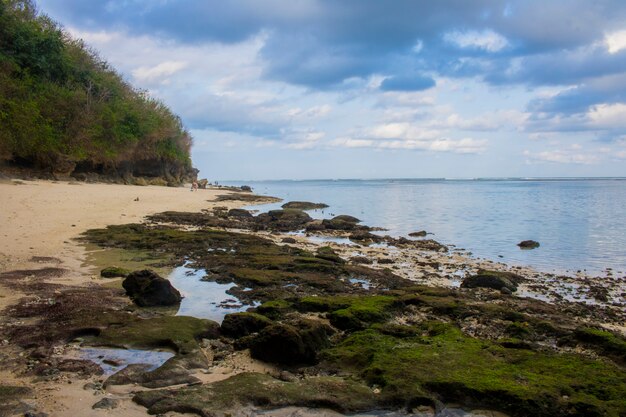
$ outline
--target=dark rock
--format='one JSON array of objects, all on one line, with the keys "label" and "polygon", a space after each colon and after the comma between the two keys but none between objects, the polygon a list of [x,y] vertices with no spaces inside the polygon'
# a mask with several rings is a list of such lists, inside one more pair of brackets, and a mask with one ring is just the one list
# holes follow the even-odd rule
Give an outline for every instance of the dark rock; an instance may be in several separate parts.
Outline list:
[{"label": "dark rock", "polygon": [[229,314],[225,316],[221,326],[221,331],[226,335],[231,337],[238,338],[258,332],[268,326],[272,324],[272,321],[266,317],[255,313],[241,312],[243,313],[237,313]]},{"label": "dark rock", "polygon": [[116,385],[126,385],[136,383],[148,388],[156,388],[182,384],[191,384],[196,383],[199,379],[190,374],[190,371],[181,366],[181,361],[172,358],[161,367],[153,371],[148,371],[152,366],[145,364],[132,364],[112,375],[104,382],[105,387]]},{"label": "dark rock", "polygon": [[526,240],[516,244],[522,249],[534,249],[539,247],[540,245],[540,243],[536,241],[532,240]]},{"label": "dark rock", "polygon": [[478,274],[465,278],[460,287],[467,288],[490,288],[498,290],[510,291],[513,292],[517,290],[517,285],[525,279],[521,276],[510,272],[506,272],[485,270],[479,270]]},{"label": "dark rock", "polygon": [[330,327],[322,323],[311,320],[302,320],[295,325],[277,324],[265,327],[250,344],[251,355],[255,358],[268,362],[283,364],[315,363],[317,359],[317,352],[330,345],[328,337],[332,332]]},{"label": "dark rock", "polygon": [[255,218],[256,222],[259,227],[272,230],[289,231],[302,229],[308,223],[312,220],[310,216],[303,211],[294,209],[286,209],[284,210],[272,210],[266,213],[262,213]]},{"label": "dark rock", "polygon": [[394,260],[389,258],[378,258],[377,261],[378,264],[393,264],[394,262]]},{"label": "dark rock", "polygon": [[103,269],[102,269],[100,273],[101,277],[106,278],[110,278],[125,277],[131,272],[127,270],[122,268],[116,267],[108,267]]},{"label": "dark rock", "polygon": [[247,185],[244,185],[240,187],[241,191],[246,192],[252,192],[252,188],[251,187]]},{"label": "dark rock", "polygon": [[350,258],[350,261],[357,264],[372,264],[373,262],[370,258],[363,256],[355,256]]},{"label": "dark rock", "polygon": [[351,222],[339,219],[334,218],[332,219],[326,219],[322,220],[322,225],[325,230],[336,230],[349,231],[357,229],[358,225],[354,222]]},{"label": "dark rock", "polygon": [[119,405],[119,400],[115,399],[108,398],[104,398],[92,405],[92,409],[114,409],[118,407]]},{"label": "dark rock", "polygon": [[421,230],[423,231],[414,232],[407,234],[411,237],[424,237],[428,234],[425,230]]},{"label": "dark rock", "polygon": [[332,248],[328,246],[324,246],[317,249],[316,256],[318,258],[330,261],[336,263],[345,263],[345,261],[339,256],[337,254]]},{"label": "dark rock", "polygon": [[359,223],[362,221],[361,220],[355,217],[348,215],[340,215],[333,217],[331,220],[341,221],[351,223]]},{"label": "dark rock", "polygon": [[353,232],[348,236],[351,241],[367,243],[378,243],[384,240],[381,236],[376,235],[366,230],[358,230]]},{"label": "dark rock", "polygon": [[253,216],[248,210],[235,208],[228,211],[228,217],[248,218],[252,218]]},{"label": "dark rock", "polygon": [[329,206],[323,203],[317,203],[298,201],[293,201],[283,204],[282,207],[284,209],[291,209],[308,210],[321,209],[329,207]]},{"label": "dark rock", "polygon": [[297,243],[296,239],[290,237],[286,237],[281,240],[282,243],[294,244]]},{"label": "dark rock", "polygon": [[138,305],[143,307],[148,306],[166,306],[178,304],[182,298],[180,293],[177,289],[173,287],[169,281],[161,277],[151,270],[142,270],[130,273],[122,284],[128,296]]}]

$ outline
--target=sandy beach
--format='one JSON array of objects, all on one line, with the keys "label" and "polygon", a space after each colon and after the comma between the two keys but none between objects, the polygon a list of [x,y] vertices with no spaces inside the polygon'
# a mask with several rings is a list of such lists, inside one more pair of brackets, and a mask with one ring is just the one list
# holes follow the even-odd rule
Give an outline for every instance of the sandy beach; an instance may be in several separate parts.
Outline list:
[{"label": "sandy beach", "polygon": [[[147,215],[168,210],[197,212],[215,205],[208,202],[226,191],[218,189],[209,189],[192,192],[186,187],[177,188],[154,186],[130,186],[117,184],[37,181],[5,181],[0,183],[0,271],[28,267],[33,256],[59,258],[65,267],[79,274],[87,272],[81,267],[85,249],[71,240],[88,229],[103,227],[108,225],[139,222]],[[224,206],[236,206],[231,202],[219,202]]]},{"label": "sandy beach", "polygon": [[[139,222],[147,215],[168,210],[175,210],[195,212],[218,205],[228,207],[240,206],[242,202],[226,201],[217,203],[208,201],[228,192],[222,189],[204,189],[192,193],[188,187],[131,186],[118,184],[36,181],[16,181],[0,181],[0,271],[37,269],[48,266],[60,267],[69,271],[54,282],[77,286],[92,284],[94,275],[93,266],[85,263],[86,251],[85,246],[74,240],[86,230],[116,224]],[[84,380],[70,380],[37,384],[35,396],[26,402],[55,416],[95,416],[104,414],[102,410],[92,410],[91,406],[98,399],[89,391],[83,390]],[[0,284],[0,311],[16,303],[24,294]],[[146,415],[145,409],[129,401],[123,403],[117,411],[119,415],[132,416]],[[30,378],[19,377],[6,370],[0,373],[0,377],[7,383],[31,387]],[[5,355],[20,354],[10,346],[5,346]]]}]

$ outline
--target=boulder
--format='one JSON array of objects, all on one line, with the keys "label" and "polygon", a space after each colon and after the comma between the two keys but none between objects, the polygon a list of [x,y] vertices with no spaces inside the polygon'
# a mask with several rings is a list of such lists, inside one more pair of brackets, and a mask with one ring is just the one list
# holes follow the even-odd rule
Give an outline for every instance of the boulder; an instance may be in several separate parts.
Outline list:
[{"label": "boulder", "polygon": [[302,229],[304,226],[312,220],[310,216],[302,210],[290,209],[285,209],[283,210],[272,210],[266,213],[262,213],[255,218],[257,225],[262,228],[284,231],[289,231]]},{"label": "boulder", "polygon": [[502,291],[504,287],[504,293],[507,293],[506,289],[512,292],[517,291],[517,285],[525,279],[521,276],[511,272],[506,272],[486,270],[479,270],[477,274],[465,278],[461,284],[461,288],[490,288]]},{"label": "boulder", "polygon": [[321,209],[329,207],[329,206],[323,203],[317,203],[298,201],[292,201],[282,205],[282,209],[291,209],[308,210]]},{"label": "boulder", "polygon": [[248,210],[235,208],[228,211],[228,217],[247,218],[252,218],[253,216]]},{"label": "boulder", "polygon": [[296,239],[291,237],[286,237],[281,240],[282,243],[294,244],[297,243]]},{"label": "boulder", "polygon": [[539,247],[540,245],[540,243],[536,241],[532,240],[525,240],[521,242],[516,245],[522,249],[534,249]]},{"label": "boulder", "polygon": [[123,282],[122,285],[125,290],[127,295],[138,305],[143,307],[150,306],[168,306],[180,303],[182,298],[180,292],[175,288],[171,284],[168,280],[161,277],[151,270],[142,270],[130,273]]},{"label": "boulder", "polygon": [[241,313],[235,313],[226,315],[221,325],[221,330],[223,334],[231,337],[238,338],[258,332],[272,324],[272,321],[266,317],[262,315],[254,313],[243,312]]},{"label": "boulder", "polygon": [[240,187],[241,191],[246,192],[252,192],[252,188],[251,187],[247,185],[244,185]]},{"label": "boulder", "polygon": [[206,179],[201,179],[197,181],[198,187],[200,189],[206,189],[208,184],[208,180]]},{"label": "boulder", "polygon": [[285,324],[274,324],[263,329],[250,343],[250,349],[252,357],[268,362],[289,365],[304,363],[311,364],[317,362],[317,353],[322,349],[329,346],[329,336],[333,332],[329,326],[317,321],[309,320],[302,320],[293,325]]},{"label": "boulder", "polygon": [[361,220],[355,217],[348,215],[340,215],[333,217],[332,221],[333,220],[340,221],[351,223],[359,223],[362,221]]},{"label": "boulder", "polygon": [[425,237],[428,233],[424,230],[423,230],[416,232],[412,232],[408,234],[411,237]]},{"label": "boulder", "polygon": [[97,402],[92,406],[92,409],[114,409],[118,407],[119,405],[119,400],[105,397]]}]

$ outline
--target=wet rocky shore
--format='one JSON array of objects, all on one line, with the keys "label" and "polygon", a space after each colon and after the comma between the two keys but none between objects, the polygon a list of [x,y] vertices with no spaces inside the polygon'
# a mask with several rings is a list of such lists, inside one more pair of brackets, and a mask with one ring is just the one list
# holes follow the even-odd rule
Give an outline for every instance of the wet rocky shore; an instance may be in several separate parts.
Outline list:
[{"label": "wet rocky shore", "polygon": [[[434,241],[425,234],[395,239],[347,214],[316,221],[300,208],[316,208],[301,201],[260,215],[243,209],[214,208],[200,213],[166,212],[148,217],[144,222],[87,231],[81,239],[119,257],[103,275],[107,283],[76,287],[54,283],[65,271],[44,261],[40,269],[9,271],[0,275],[3,284],[30,295],[4,313],[10,320],[0,328],[1,339],[13,347],[16,360],[4,359],[0,364],[39,379],[84,378],[86,390],[110,392],[125,386],[130,396],[151,414],[194,413],[203,416],[274,415],[324,415],[351,414],[432,416],[436,415],[585,416],[621,416],[626,414],[625,277],[600,281],[586,276],[562,277],[470,257],[463,251]],[[140,266],[166,277],[174,267],[197,272],[176,280],[196,279],[191,291],[199,292],[169,306],[148,306],[143,295],[129,298],[128,274]],[[179,314],[187,300],[201,300],[204,284],[228,284],[227,299],[214,307],[225,311],[214,320]],[[132,361],[106,357],[106,349],[126,349],[168,353],[142,357],[138,352]],[[18,403],[23,393],[2,386],[6,404]],[[123,253],[132,253],[132,263],[121,258]],[[104,407],[116,408],[114,398]]]}]

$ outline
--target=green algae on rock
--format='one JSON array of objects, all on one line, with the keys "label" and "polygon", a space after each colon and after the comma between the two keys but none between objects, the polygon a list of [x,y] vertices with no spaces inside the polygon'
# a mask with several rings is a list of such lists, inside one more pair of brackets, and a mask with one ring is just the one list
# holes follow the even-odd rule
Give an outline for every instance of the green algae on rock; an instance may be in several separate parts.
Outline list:
[{"label": "green algae on rock", "polygon": [[375,409],[378,404],[377,399],[370,388],[360,383],[335,377],[313,377],[294,382],[286,382],[275,379],[268,375],[256,373],[242,373],[222,381],[207,385],[170,390],[146,391],[137,393],[133,399],[137,403],[148,408],[149,414],[160,414],[172,411],[179,412],[192,412],[204,416],[211,416],[220,413],[226,415],[230,412],[249,405],[254,405],[261,408],[273,408],[291,405],[307,407],[319,407],[328,408],[342,413],[364,411]]}]

